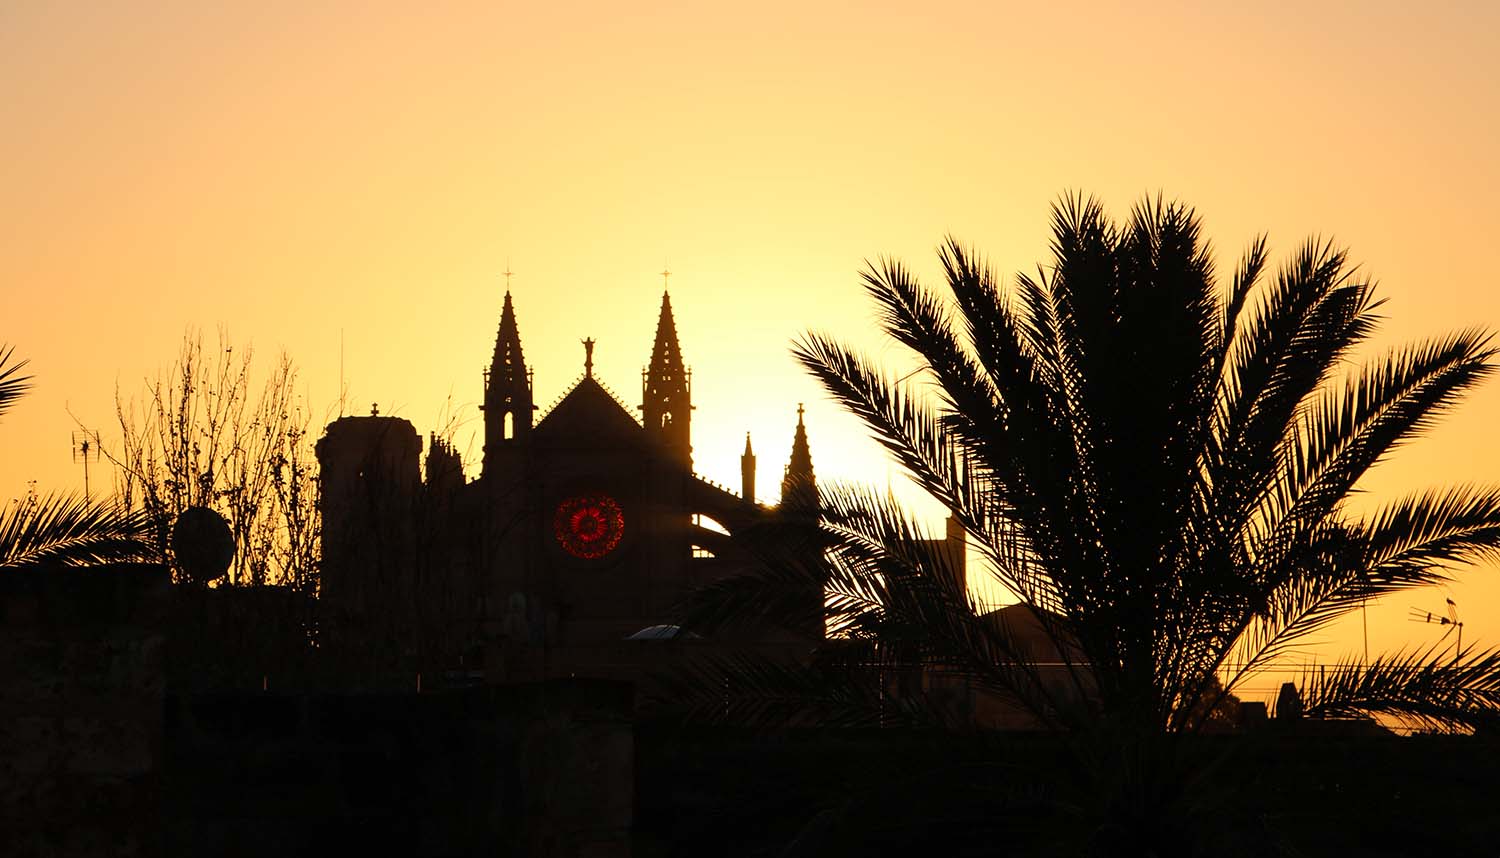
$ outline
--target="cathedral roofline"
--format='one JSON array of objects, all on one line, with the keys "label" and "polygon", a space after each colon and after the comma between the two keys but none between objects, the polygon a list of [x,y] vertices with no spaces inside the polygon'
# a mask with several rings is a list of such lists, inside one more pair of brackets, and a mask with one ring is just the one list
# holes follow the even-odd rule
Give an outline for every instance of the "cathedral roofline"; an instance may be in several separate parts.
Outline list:
[{"label": "cathedral roofline", "polygon": [[548,411],[536,427],[532,437],[535,444],[545,447],[576,438],[598,446],[648,447],[650,441],[642,426],[611,391],[592,376],[583,376]]},{"label": "cathedral roofline", "polygon": [[639,421],[620,397],[607,385],[591,374],[586,374],[576,378],[573,383],[546,408],[542,410],[542,415],[537,425],[538,429],[550,419],[556,411],[583,388],[590,387],[607,396],[620,411],[638,428],[642,428]]}]

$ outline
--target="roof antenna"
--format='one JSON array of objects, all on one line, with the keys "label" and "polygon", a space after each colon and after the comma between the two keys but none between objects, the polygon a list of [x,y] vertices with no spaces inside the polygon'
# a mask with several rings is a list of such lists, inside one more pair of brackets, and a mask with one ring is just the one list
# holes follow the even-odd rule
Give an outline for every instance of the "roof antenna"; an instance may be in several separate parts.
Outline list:
[{"label": "roof antenna", "polygon": [[1450,633],[1457,632],[1453,655],[1455,662],[1461,654],[1462,629],[1464,624],[1459,620],[1455,602],[1450,598],[1446,598],[1446,615],[1440,615],[1414,607],[1409,611],[1409,621],[1427,624],[1436,624],[1447,627],[1438,641],[1440,641]]},{"label": "roof antenna", "polygon": [[84,485],[86,502],[91,499],[89,483],[89,463],[91,459],[97,463],[100,456],[99,432],[84,430],[72,433],[72,459],[75,464],[82,463],[84,472]]}]

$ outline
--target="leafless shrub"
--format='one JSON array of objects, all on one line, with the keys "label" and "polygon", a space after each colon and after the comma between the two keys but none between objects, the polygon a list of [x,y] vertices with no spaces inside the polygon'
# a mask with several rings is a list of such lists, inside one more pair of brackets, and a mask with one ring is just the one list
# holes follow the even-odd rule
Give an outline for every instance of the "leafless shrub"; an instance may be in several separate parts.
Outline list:
[{"label": "leafless shrub", "polygon": [[[116,413],[120,432],[118,446],[104,445],[104,454],[114,466],[117,492],[127,507],[143,509],[151,523],[151,536],[159,550],[170,559],[170,527],[178,514],[192,506],[210,507],[225,517],[236,542],[236,553],[225,582],[230,585],[285,585],[310,595],[317,589],[320,527],[317,465],[309,433],[310,415],[305,399],[296,394],[297,370],[290,358],[282,353],[257,389],[251,348],[234,346],[225,330],[220,328],[216,350],[205,351],[201,331],[186,331],[178,356],[169,369],[146,381],[139,397],[116,390]],[[182,573],[173,560],[174,578]]]}]

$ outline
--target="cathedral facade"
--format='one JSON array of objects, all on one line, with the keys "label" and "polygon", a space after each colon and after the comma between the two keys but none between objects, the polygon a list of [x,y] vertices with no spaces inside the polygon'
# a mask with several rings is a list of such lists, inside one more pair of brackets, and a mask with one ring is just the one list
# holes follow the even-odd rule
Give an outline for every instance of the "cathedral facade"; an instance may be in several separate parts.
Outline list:
[{"label": "cathedral facade", "polygon": [[[507,291],[483,395],[484,442],[481,476],[469,482],[453,449],[435,437],[423,455],[421,439],[406,420],[379,416],[341,418],[328,426],[316,449],[323,474],[323,600],[329,645],[367,657],[369,662],[463,673],[492,682],[574,675],[631,678],[675,652],[711,644],[676,626],[679,605],[691,590],[737,572],[752,562],[736,536],[780,513],[755,499],[755,458],[747,436],[738,496],[695,475],[692,456],[692,381],[681,354],[669,296],[664,294],[637,415],[593,375],[592,341],[587,341],[584,374],[548,412],[539,413],[512,297]],[[799,406],[792,458],[782,480],[783,496],[816,497],[815,478]],[[804,648],[821,635],[821,628],[737,642],[742,645]]]}]

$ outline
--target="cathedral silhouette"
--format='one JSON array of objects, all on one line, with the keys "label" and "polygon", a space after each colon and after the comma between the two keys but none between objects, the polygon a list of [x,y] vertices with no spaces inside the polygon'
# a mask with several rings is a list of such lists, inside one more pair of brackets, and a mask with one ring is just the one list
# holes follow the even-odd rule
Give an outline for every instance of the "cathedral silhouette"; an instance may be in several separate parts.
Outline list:
[{"label": "cathedral silhouette", "polygon": [[676,625],[677,611],[687,593],[755,563],[738,539],[747,529],[797,510],[815,509],[816,482],[800,404],[790,461],[782,476],[780,508],[756,502],[756,461],[747,432],[739,495],[695,475],[692,456],[692,380],[681,353],[669,295],[664,292],[649,364],[643,373],[639,418],[593,375],[592,340],[585,340],[584,374],[540,419],[511,294],[507,290],[490,367],[484,374],[482,474],[468,482],[453,447],[433,436],[421,464],[422,441],[409,421],[387,416],[343,417],[330,424],[316,448],[322,471],[324,644],[366,665],[433,671],[489,682],[575,676],[630,678],[694,649],[725,645],[777,650],[802,649],[823,635],[821,628],[766,632],[737,640],[706,640]]}]

